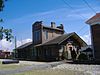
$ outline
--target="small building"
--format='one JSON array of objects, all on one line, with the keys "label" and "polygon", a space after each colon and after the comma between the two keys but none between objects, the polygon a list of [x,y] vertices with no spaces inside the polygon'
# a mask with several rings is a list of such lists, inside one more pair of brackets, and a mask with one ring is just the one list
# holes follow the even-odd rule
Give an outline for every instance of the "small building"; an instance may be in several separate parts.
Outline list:
[{"label": "small building", "polygon": [[56,24],[53,22],[51,22],[51,27],[46,27],[48,26],[43,25],[42,21],[38,21],[36,22],[32,25],[32,33],[33,41],[29,43],[27,43],[17,48],[16,49],[16,58],[19,59],[34,60],[46,61],[61,60],[66,57],[66,59],[76,59],[78,52],[79,54],[79,49],[81,49],[81,47],[84,47],[88,45],[74,32],[65,34],[64,31],[64,27],[61,23],[59,27],[58,25],[56,28]]},{"label": "small building", "polygon": [[97,13],[96,15],[91,18],[87,21],[85,22],[90,25],[91,37],[92,44],[93,52],[94,59],[97,61],[100,61],[100,13]]},{"label": "small building", "polygon": [[8,58],[12,56],[12,52],[3,50],[0,50],[0,58],[3,59]]}]

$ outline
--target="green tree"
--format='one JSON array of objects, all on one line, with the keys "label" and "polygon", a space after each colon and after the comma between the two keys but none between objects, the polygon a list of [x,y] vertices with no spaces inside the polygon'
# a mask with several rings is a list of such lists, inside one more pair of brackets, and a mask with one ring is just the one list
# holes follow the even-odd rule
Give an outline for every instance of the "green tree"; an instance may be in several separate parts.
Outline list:
[{"label": "green tree", "polygon": [[4,0],[0,0],[0,11],[2,11],[4,6]]},{"label": "green tree", "polygon": [[[6,40],[11,42],[12,37],[13,38],[12,34],[12,30],[10,29],[6,29],[1,26],[0,29],[0,40],[3,40],[1,39],[6,38]],[[0,12],[2,12],[4,7],[4,2],[8,0],[0,0]],[[0,22],[3,22],[3,19],[0,19]]]}]

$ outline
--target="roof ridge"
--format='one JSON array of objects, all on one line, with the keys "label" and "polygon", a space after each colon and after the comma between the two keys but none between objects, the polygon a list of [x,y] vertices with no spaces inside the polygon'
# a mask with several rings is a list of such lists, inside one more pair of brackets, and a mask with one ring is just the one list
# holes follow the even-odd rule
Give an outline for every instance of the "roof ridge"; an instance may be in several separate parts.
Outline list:
[{"label": "roof ridge", "polygon": [[68,36],[68,37],[62,40],[61,41],[59,44],[61,43],[72,35],[77,33],[73,32],[70,32],[72,33],[65,34],[63,34]]}]

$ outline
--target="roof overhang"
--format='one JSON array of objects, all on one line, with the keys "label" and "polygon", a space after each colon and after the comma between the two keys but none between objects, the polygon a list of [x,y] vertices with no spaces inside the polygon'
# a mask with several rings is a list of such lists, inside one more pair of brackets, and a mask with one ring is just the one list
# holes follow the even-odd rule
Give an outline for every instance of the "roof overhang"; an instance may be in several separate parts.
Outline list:
[{"label": "roof overhang", "polygon": [[97,20],[87,21],[86,23],[90,25],[93,25],[100,24],[100,18],[97,22]]},{"label": "roof overhang", "polygon": [[93,25],[100,24],[100,13],[95,13],[97,14],[86,21],[86,24]]}]

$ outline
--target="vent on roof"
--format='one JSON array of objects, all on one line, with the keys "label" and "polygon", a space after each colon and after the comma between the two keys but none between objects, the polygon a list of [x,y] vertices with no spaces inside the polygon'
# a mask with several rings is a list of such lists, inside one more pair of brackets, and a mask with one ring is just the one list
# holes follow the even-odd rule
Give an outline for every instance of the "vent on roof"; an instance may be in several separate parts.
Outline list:
[{"label": "vent on roof", "polygon": [[57,28],[62,29],[64,29],[63,23],[62,25],[61,23],[59,27],[58,25]]}]

